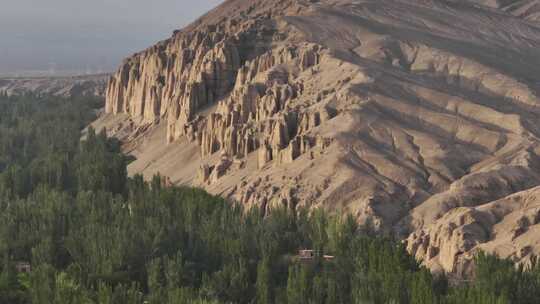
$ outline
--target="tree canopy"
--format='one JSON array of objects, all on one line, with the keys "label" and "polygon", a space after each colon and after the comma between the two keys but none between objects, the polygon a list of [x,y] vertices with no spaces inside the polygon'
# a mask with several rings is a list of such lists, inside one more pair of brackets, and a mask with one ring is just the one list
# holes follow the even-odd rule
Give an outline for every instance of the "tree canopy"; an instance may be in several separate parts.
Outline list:
[{"label": "tree canopy", "polygon": [[[408,254],[401,243],[386,237],[377,236],[357,224],[350,215],[329,214],[324,211],[275,209],[266,217],[257,209],[248,210],[198,189],[182,187],[165,187],[160,175],[147,183],[141,176],[127,177],[127,161],[117,141],[91,129],[86,130],[85,139],[81,141],[81,132],[92,119],[100,101],[90,98],[63,100],[31,96],[13,97],[2,96],[0,100],[0,240],[0,303],[124,303],[128,304],[147,303],[260,303],[311,303],[315,304],[366,303],[540,303],[540,268],[535,265],[529,270],[514,267],[510,262],[485,255],[478,255],[475,282],[451,287],[444,276],[435,277]],[[295,256],[300,248],[312,248],[334,256],[330,261],[316,255],[311,261],[302,262]],[[16,266],[22,262],[32,265],[29,273],[19,272]]]}]

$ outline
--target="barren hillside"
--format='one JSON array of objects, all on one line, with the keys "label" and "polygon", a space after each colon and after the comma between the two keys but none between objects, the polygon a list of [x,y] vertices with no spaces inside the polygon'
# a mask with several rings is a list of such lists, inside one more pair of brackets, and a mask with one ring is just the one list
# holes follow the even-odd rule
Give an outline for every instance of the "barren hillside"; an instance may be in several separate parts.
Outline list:
[{"label": "barren hillside", "polygon": [[480,248],[525,263],[540,250],[540,207],[536,186],[540,186],[540,47],[539,2],[535,0],[509,1],[377,0],[353,1],[229,0],[169,39],[125,60],[108,84],[106,114],[94,124],[123,139],[125,148],[138,159],[130,165],[130,172],[150,176],[160,171],[175,183],[199,186],[228,198],[267,210],[279,205],[320,207],[348,212],[379,229],[392,231],[407,241],[408,249],[434,270],[461,274],[474,252]]}]

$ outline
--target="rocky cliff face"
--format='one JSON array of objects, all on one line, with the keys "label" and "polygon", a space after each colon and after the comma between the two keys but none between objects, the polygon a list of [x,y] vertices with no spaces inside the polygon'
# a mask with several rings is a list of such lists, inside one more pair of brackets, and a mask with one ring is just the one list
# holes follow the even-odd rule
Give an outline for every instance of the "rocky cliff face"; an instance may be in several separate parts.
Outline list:
[{"label": "rocky cliff face", "polygon": [[[269,211],[276,206],[322,208],[347,211],[378,229],[392,231],[406,240],[409,250],[434,270],[463,273],[471,255],[480,248],[524,261],[540,249],[532,232],[523,243],[495,231],[502,228],[533,231],[537,221],[529,209],[540,181],[540,98],[540,26],[535,24],[535,1],[497,2],[425,0],[391,0],[355,1],[229,0],[169,39],[127,59],[108,82],[106,116],[94,124],[125,140],[125,149],[137,157],[129,171],[149,176],[159,171],[177,183],[199,186],[247,205]],[[525,229],[513,217],[531,213]],[[509,246],[507,250],[496,250],[493,244]],[[496,209],[507,202],[513,203],[503,211]]]}]

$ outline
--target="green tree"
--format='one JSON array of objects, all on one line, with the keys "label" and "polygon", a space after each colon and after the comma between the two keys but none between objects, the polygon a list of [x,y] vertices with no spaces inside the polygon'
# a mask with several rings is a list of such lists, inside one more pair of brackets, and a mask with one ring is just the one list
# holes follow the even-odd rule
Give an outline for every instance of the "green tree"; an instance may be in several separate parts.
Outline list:
[{"label": "green tree", "polygon": [[265,256],[259,263],[257,269],[256,292],[256,303],[261,304],[268,304],[273,303],[273,287],[271,267],[270,259]]}]

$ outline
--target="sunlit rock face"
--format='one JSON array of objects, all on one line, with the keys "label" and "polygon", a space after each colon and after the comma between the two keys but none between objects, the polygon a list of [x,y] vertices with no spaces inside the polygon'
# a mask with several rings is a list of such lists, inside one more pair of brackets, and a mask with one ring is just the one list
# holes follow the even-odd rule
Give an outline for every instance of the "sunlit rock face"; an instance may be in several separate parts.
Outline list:
[{"label": "sunlit rock face", "polygon": [[125,60],[108,84],[106,114],[97,124],[124,140],[126,150],[138,159],[130,165],[130,172],[148,176],[160,172],[176,183],[202,187],[211,192],[268,212],[279,206],[319,208],[349,212],[374,228],[395,233],[405,241],[409,250],[433,270],[466,274],[475,251],[482,249],[526,263],[531,255],[539,253],[535,200],[540,178],[540,97],[540,30],[537,1],[483,1],[395,0],[347,1],[229,0],[168,39]]}]

